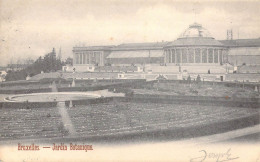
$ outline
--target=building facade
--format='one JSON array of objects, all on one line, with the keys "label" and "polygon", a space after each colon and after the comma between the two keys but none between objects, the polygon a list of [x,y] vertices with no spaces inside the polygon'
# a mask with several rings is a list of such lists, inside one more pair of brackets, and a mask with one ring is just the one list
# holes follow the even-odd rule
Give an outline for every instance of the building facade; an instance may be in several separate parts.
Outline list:
[{"label": "building facade", "polygon": [[[77,47],[73,47],[73,66],[76,70],[81,72],[88,71],[95,71],[95,68],[99,67],[114,66],[142,66],[145,72],[170,73],[179,73],[183,72],[198,73],[227,73],[229,68],[233,66],[238,66],[243,64],[254,65],[260,65],[260,39],[240,40],[221,40],[219,41],[213,38],[208,31],[199,24],[195,23],[187,28],[179,37],[176,41],[168,42],[140,43],[127,43],[116,46],[99,46]],[[244,59],[247,57],[251,59]]]}]

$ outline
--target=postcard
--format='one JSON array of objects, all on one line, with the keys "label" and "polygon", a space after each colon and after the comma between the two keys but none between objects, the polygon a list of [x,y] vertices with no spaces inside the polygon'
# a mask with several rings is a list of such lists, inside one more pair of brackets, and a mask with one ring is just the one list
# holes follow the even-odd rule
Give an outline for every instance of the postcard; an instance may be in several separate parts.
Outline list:
[{"label": "postcard", "polygon": [[0,0],[0,147],[0,162],[19,161],[27,162],[78,161],[132,161],[221,162],[225,161],[244,162],[255,162],[260,161],[260,32],[260,1],[212,1],[134,0],[130,1],[124,0],[43,0]]}]

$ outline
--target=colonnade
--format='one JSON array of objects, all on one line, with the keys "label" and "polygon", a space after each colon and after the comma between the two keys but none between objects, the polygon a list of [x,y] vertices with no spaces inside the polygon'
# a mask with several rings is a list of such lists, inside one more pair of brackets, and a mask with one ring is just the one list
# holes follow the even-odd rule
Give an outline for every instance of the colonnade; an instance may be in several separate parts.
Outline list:
[{"label": "colonnade", "polygon": [[101,66],[105,65],[104,64],[104,53],[101,51],[86,51],[84,52],[74,53],[74,64],[99,64]]},{"label": "colonnade", "polygon": [[164,63],[173,63],[177,64],[190,63],[215,63],[222,64],[226,62],[227,56],[227,50],[223,48],[171,48],[169,49],[165,49],[164,54]]}]

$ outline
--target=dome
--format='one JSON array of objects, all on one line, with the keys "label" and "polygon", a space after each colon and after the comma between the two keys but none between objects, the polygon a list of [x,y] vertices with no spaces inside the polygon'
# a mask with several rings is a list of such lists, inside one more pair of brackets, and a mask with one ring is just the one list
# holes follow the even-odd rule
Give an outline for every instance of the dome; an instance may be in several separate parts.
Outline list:
[{"label": "dome", "polygon": [[195,23],[191,25],[190,25],[188,29],[187,29],[181,34],[179,38],[186,38],[203,37],[212,38],[211,34],[209,33],[207,29],[203,28],[200,24]]},{"label": "dome", "polygon": [[202,27],[202,25],[195,23],[191,25],[190,25],[188,29],[187,29],[182,33],[178,39],[168,44],[167,46],[222,46],[224,45],[220,42],[214,39],[208,31],[208,30]]}]

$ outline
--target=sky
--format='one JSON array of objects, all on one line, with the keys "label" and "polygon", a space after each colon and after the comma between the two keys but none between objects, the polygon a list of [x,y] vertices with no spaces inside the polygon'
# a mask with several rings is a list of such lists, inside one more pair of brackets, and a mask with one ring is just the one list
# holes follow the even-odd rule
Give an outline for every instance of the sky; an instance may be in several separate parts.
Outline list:
[{"label": "sky", "polygon": [[220,40],[226,39],[226,32],[228,28],[233,30],[233,38],[236,39],[260,38],[260,1],[203,1],[199,0],[189,1],[155,0],[69,0],[0,0],[0,66],[4,66],[10,63],[17,63],[22,60],[31,59],[35,59],[50,52],[55,48],[57,53],[61,47],[62,59],[72,56],[72,50],[74,46],[113,45],[118,45],[122,43],[156,42],[163,41],[174,41],[188,28],[190,24],[197,22],[207,29],[215,39]]}]

